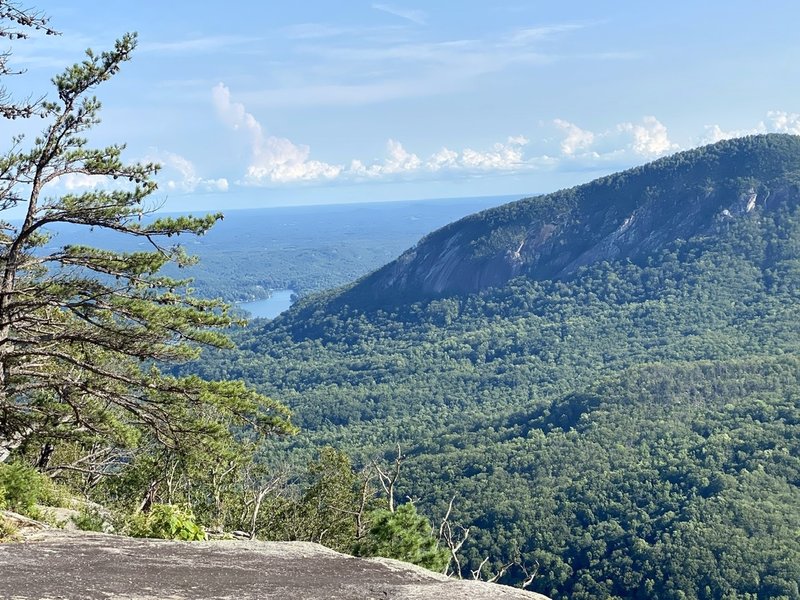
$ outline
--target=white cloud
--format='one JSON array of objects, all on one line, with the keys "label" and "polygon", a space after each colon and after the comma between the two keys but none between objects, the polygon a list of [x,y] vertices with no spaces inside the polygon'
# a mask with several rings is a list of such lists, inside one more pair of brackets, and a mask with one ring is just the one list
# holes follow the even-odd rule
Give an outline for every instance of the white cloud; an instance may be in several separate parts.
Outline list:
[{"label": "white cloud", "polygon": [[[195,168],[191,161],[180,155],[166,151],[154,149],[147,156],[143,158],[141,162],[152,162],[161,164],[162,169],[156,177],[160,187],[167,190],[187,193],[197,191],[214,191],[223,192],[228,190],[229,184],[226,178],[209,179],[198,176]],[[48,192],[63,193],[69,193],[92,190],[117,190],[129,188],[130,184],[126,178],[113,179],[107,176],[97,175],[90,175],[83,173],[70,173],[56,178],[47,185]]]},{"label": "white cloud", "polygon": [[94,189],[108,182],[107,177],[96,176],[80,173],[71,173],[59,178],[59,182],[69,191],[74,191],[84,189]]},{"label": "white cloud", "polygon": [[228,191],[229,187],[228,179],[224,178],[217,178],[219,179],[206,180],[208,184],[212,186],[216,191],[222,191],[220,192]]},{"label": "white cloud", "polygon": [[723,140],[728,139],[767,132],[767,127],[763,121],[758,123],[756,127],[750,129],[728,130],[724,130],[718,125],[706,126],[706,134],[703,139],[703,143],[715,143]]},{"label": "white cloud", "polygon": [[387,156],[384,162],[365,166],[361,160],[353,160],[349,169],[346,174],[358,178],[376,178],[418,171],[422,165],[422,162],[416,154],[410,153],[404,148],[400,142],[390,139],[387,143]]},{"label": "white cloud", "polygon": [[70,173],[56,177],[45,186],[48,193],[68,193],[81,192],[93,190],[105,190],[122,189],[127,187],[127,180],[123,179],[117,181],[103,175],[91,175],[83,173]]},{"label": "white cloud", "polygon": [[366,165],[360,160],[352,161],[350,168],[342,174],[358,178],[383,178],[394,175],[411,174],[423,176],[444,171],[474,173],[496,171],[506,171],[530,168],[535,165],[523,157],[523,148],[529,141],[523,136],[510,136],[505,143],[496,143],[488,151],[479,151],[468,148],[458,152],[445,147],[432,155],[424,162],[416,154],[408,152],[397,140],[389,140],[387,144],[387,158],[382,162]]},{"label": "white cloud", "polygon": [[251,151],[251,161],[246,169],[244,182],[252,184],[271,183],[284,183],[298,181],[308,181],[324,179],[335,179],[342,172],[342,167],[314,160],[309,160],[310,148],[305,145],[297,145],[287,139],[273,136],[265,136],[262,126],[255,117],[246,110],[243,104],[232,101],[230,91],[222,82],[212,88],[212,100],[218,115],[233,129],[241,132],[247,137]]},{"label": "white cloud", "polygon": [[193,163],[181,155],[167,151],[155,150],[146,160],[161,163],[162,167],[161,176],[164,180],[162,184],[167,190],[188,193],[198,191],[207,191],[224,192],[228,190],[229,184],[227,178],[207,179],[199,176]]},{"label": "white cloud", "polygon": [[442,169],[449,169],[456,168],[458,164],[459,153],[444,147],[436,153],[427,161],[426,166],[430,171],[438,171]]},{"label": "white cloud", "polygon": [[790,113],[783,111],[769,111],[767,115],[771,123],[771,130],[780,133],[788,133],[798,135],[800,135],[800,114],[796,113]]},{"label": "white cloud", "polygon": [[586,149],[593,144],[595,137],[594,133],[590,131],[582,129],[576,125],[567,121],[560,119],[556,119],[552,122],[567,135],[561,142],[561,149],[563,153],[570,156],[574,155],[577,151]]},{"label": "white cloud", "polygon": [[399,8],[392,5],[380,3],[373,3],[372,8],[401,18],[410,21],[419,25],[425,25],[427,21],[427,14],[423,11],[419,10]]},{"label": "white cloud", "polygon": [[722,128],[719,124],[709,125],[705,126],[706,134],[702,139],[703,143],[714,143],[722,140],[751,135],[772,133],[786,133],[800,135],[800,114],[774,110],[768,112],[765,119],[758,122],[755,126],[750,128],[726,130]]},{"label": "white cloud", "polygon": [[421,161],[418,156],[405,150],[400,142],[391,139],[387,142],[388,158],[385,164],[386,173],[391,173],[415,170],[421,166]]},{"label": "white cloud", "polygon": [[669,140],[667,129],[655,116],[647,116],[642,119],[641,124],[628,123],[624,123],[618,126],[618,130],[630,133],[633,137],[631,147],[635,153],[639,155],[652,157],[662,155],[672,151],[679,149],[679,146]]},{"label": "white cloud", "polygon": [[527,138],[520,136],[509,137],[506,143],[496,143],[490,151],[482,152],[469,149],[464,150],[459,163],[463,168],[481,170],[497,170],[506,171],[524,167],[523,148],[528,142]]}]

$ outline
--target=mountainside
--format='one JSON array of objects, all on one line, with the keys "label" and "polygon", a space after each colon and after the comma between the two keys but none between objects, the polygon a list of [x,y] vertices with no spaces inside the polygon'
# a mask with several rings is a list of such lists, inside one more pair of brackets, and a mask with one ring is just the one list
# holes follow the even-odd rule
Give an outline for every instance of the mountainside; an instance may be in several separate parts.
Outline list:
[{"label": "mountainside", "polygon": [[472,215],[432,233],[393,262],[366,278],[352,293],[374,299],[422,297],[454,293],[471,293],[502,284],[521,274],[538,280],[561,279],[574,274],[580,267],[602,261],[630,259],[637,262],[677,239],[685,239],[712,231],[722,223],[760,209],[768,211],[790,197],[796,198],[800,172],[800,137],[786,135],[765,135],[732,140],[685,152],[567,190],[519,201]]},{"label": "mountainside", "polygon": [[[759,136],[726,142],[673,157],[572,190],[484,212],[430,234],[410,254],[405,268],[398,261],[347,289],[305,299],[281,317],[238,333],[235,354],[210,354],[191,368],[207,377],[241,377],[291,406],[304,433],[280,448],[302,463],[325,443],[347,451],[358,465],[368,464],[378,454],[390,461],[397,442],[407,457],[398,485],[398,498],[413,498],[420,509],[437,520],[455,497],[451,519],[472,529],[462,551],[462,572],[466,577],[486,559],[492,572],[512,560],[536,570],[531,589],[559,600],[646,599],[800,598],[800,317],[800,137]],[[474,240],[501,240],[518,224],[545,223],[559,227],[526,264],[538,270],[475,292],[425,288],[422,249],[453,239],[452,252],[469,254],[449,271],[450,275],[481,268]],[[511,569],[503,581],[518,584],[525,574]],[[450,264],[447,253],[426,258],[433,264]],[[619,238],[608,238],[633,214],[634,218]],[[506,261],[500,249],[490,256]],[[625,236],[633,231],[638,245]]]}]

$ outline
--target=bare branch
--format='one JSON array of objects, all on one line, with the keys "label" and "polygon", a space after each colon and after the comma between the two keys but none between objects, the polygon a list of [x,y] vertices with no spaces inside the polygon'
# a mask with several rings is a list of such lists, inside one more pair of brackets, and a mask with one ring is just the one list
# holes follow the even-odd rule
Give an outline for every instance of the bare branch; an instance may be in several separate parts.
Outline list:
[{"label": "bare branch", "polygon": [[393,463],[393,470],[391,471],[382,469],[380,465],[377,461],[373,461],[373,465],[379,477],[379,480],[386,494],[387,498],[388,510],[395,513],[395,487],[400,475],[401,466],[406,457],[402,454],[400,445],[398,441],[397,446],[397,455]]},{"label": "bare branch", "polygon": [[[469,536],[470,528],[457,525],[453,526],[449,519],[451,514],[456,496],[453,496],[450,501],[446,513],[441,522],[439,529],[439,543],[443,542],[450,552],[450,556],[448,561],[443,570],[443,574],[447,575],[451,575],[450,568],[451,563],[455,565],[453,572],[460,580],[462,577],[462,569],[458,553],[466,542]],[[455,526],[457,533],[453,531]]]}]

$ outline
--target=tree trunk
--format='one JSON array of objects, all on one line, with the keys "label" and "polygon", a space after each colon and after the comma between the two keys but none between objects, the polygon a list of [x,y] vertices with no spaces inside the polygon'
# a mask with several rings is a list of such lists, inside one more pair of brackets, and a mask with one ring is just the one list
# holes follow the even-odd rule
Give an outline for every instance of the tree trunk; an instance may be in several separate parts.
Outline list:
[{"label": "tree trunk", "polygon": [[36,468],[41,471],[46,470],[49,464],[50,460],[55,448],[53,444],[47,441],[42,447],[39,457],[36,464]]}]

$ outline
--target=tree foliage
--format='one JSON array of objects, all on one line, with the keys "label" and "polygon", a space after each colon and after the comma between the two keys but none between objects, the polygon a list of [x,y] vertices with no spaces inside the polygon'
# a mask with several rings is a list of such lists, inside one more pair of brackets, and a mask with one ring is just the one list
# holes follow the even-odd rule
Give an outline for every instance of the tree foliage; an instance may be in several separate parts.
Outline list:
[{"label": "tree foliage", "polygon": [[[232,426],[245,426],[262,433],[292,431],[285,407],[232,381],[207,382],[195,376],[177,377],[162,372],[160,365],[197,358],[201,346],[227,347],[228,341],[219,330],[233,323],[224,304],[192,297],[186,282],[165,276],[159,271],[169,263],[185,266],[192,262],[179,245],[169,245],[173,236],[204,234],[222,215],[197,216],[151,216],[158,204],[146,201],[157,187],[153,178],[159,165],[123,162],[121,144],[92,149],[86,135],[99,121],[100,104],[92,92],[118,72],[136,47],[136,36],[130,33],[118,40],[112,50],[98,54],[88,49],[85,59],[54,78],[57,98],[39,104],[47,126],[30,144],[20,135],[0,160],[0,210],[23,214],[22,222],[0,222],[0,461],[25,443],[73,439],[102,439],[110,446],[137,446],[144,435],[157,444],[175,449],[193,438],[228,436]],[[150,249],[127,252],[90,246],[94,228],[141,240]],[[84,228],[87,243],[56,247],[55,228],[63,223]],[[99,179],[101,184],[86,191],[57,195],[58,181],[77,175]]]},{"label": "tree foliage", "polygon": [[[556,598],[798,598],[800,547],[795,532],[800,525],[799,371],[800,195],[793,175],[764,181],[715,180],[737,203],[741,185],[754,186],[770,201],[748,212],[720,219],[700,236],[674,241],[636,264],[627,260],[589,265],[568,280],[519,279],[479,294],[449,296],[397,305],[351,305],[337,292],[306,299],[278,320],[237,333],[238,356],[209,355],[192,367],[207,377],[226,375],[246,378],[291,403],[308,435],[289,446],[296,456],[307,456],[313,444],[332,444],[363,465],[377,452],[389,457],[399,439],[407,456],[397,495],[415,497],[418,509],[434,515],[456,495],[453,520],[471,528],[459,560],[465,577],[482,567],[486,575],[520,559],[509,569],[500,582],[520,583],[534,576],[529,588]],[[742,141],[752,160],[768,161],[773,143],[781,147],[781,171],[800,156],[800,138],[782,137]],[[721,163],[720,171],[732,176],[737,169]],[[751,152],[761,141],[765,153]]]},{"label": "tree foliage", "polygon": [[448,549],[439,547],[436,537],[433,536],[430,522],[416,511],[414,503],[401,504],[394,512],[384,509],[379,509],[370,515],[372,523],[368,535],[356,549],[359,554],[367,556],[379,556],[397,559],[416,564],[435,571],[441,571],[448,562],[449,554]]},{"label": "tree foliage", "polygon": [[[49,26],[48,19],[41,13],[22,8],[18,3],[7,0],[1,0],[0,5],[0,40],[11,42],[29,38],[32,33],[37,32],[47,35],[58,35],[57,31]],[[7,119],[26,118],[39,113],[42,99],[28,98],[22,101],[13,99],[4,86],[0,85],[0,116]],[[10,49],[0,53],[0,80],[10,75],[21,74],[9,65],[11,54]]]}]

